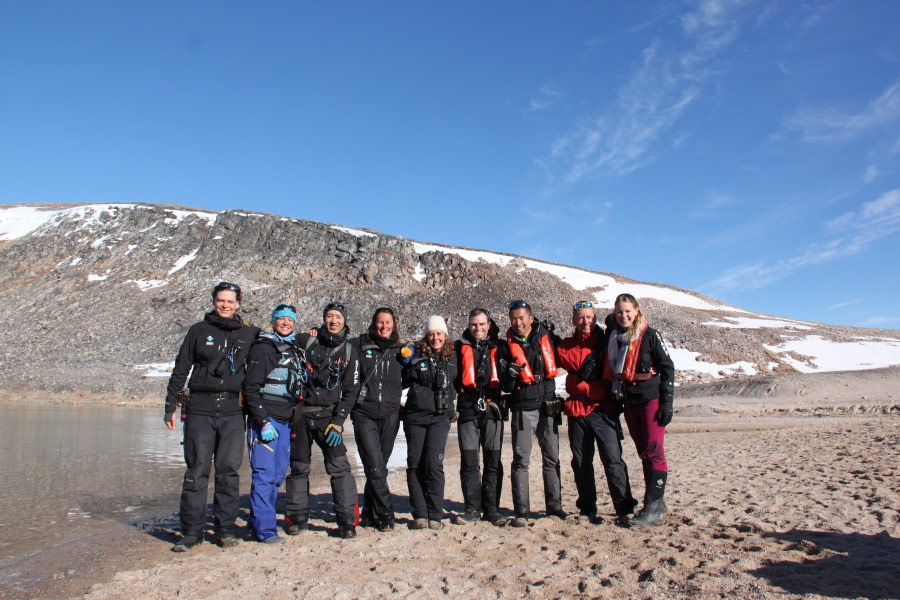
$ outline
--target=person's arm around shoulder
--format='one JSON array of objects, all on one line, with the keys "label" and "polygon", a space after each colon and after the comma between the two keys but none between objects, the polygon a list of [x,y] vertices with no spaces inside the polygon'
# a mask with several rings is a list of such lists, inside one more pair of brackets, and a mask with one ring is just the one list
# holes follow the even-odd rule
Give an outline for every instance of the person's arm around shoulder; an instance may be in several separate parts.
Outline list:
[{"label": "person's arm around shoulder", "polygon": [[658,372],[660,377],[659,398],[659,408],[655,417],[660,426],[664,427],[670,423],[674,412],[673,406],[674,402],[675,372],[674,363],[669,354],[668,348],[660,333],[655,328],[647,332],[651,335],[650,351],[654,369]]},{"label": "person's arm around shoulder", "polygon": [[430,386],[433,380],[433,371],[431,358],[421,353],[416,353],[408,364],[404,368],[406,378],[412,383],[416,383],[423,386]]},{"label": "person's arm around shoulder", "polygon": [[278,362],[278,351],[271,343],[262,339],[259,339],[251,346],[247,361],[247,371],[242,386],[245,405],[250,416],[258,423],[265,423],[268,418],[268,414],[261,401],[261,389],[265,384],[266,377],[274,369]]},{"label": "person's arm around shoulder", "polygon": [[188,331],[176,356],[174,367],[168,383],[165,404],[165,410],[164,423],[168,429],[175,430],[176,423],[177,398],[184,388],[189,374],[196,360],[195,349],[198,325],[194,324]]},{"label": "person's arm around shoulder", "polygon": [[342,377],[341,394],[336,411],[336,418],[331,421],[339,425],[343,424],[356,402],[361,388],[360,369],[360,355],[356,345],[349,340],[346,342],[350,349],[349,359]]}]

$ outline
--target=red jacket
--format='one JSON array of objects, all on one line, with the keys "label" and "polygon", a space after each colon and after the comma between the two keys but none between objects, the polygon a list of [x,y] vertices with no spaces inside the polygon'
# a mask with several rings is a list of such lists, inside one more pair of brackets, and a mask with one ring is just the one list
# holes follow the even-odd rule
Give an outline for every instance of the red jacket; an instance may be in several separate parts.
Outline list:
[{"label": "red jacket", "polygon": [[565,405],[566,414],[573,417],[582,417],[592,412],[596,405],[606,399],[606,395],[604,381],[598,380],[586,382],[574,374],[581,366],[585,359],[597,345],[599,339],[596,326],[588,336],[577,331],[571,336],[563,340],[557,347],[558,366],[567,370],[566,387],[569,397]]}]

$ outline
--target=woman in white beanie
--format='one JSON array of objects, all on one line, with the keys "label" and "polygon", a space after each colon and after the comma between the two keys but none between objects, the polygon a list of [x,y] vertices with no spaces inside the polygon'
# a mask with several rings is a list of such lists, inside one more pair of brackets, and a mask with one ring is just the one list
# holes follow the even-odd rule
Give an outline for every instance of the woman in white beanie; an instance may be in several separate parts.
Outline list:
[{"label": "woman in white beanie", "polygon": [[407,479],[415,529],[440,529],[442,525],[445,481],[443,467],[443,459],[456,397],[453,382],[458,374],[454,350],[445,320],[441,316],[433,315],[427,319],[424,337],[414,344],[414,354],[404,368],[404,380],[409,386],[407,401],[402,413],[403,425],[407,443]]}]

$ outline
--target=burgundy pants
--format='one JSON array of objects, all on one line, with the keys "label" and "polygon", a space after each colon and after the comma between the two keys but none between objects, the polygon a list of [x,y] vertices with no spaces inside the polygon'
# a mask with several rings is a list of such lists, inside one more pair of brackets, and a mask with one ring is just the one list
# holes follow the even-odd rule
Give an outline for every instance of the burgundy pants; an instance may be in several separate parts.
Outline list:
[{"label": "burgundy pants", "polygon": [[657,411],[659,402],[657,398],[641,404],[625,404],[624,415],[630,434],[643,465],[645,473],[649,469],[662,472],[668,471],[664,447],[664,440],[665,428],[659,425],[654,418]]}]

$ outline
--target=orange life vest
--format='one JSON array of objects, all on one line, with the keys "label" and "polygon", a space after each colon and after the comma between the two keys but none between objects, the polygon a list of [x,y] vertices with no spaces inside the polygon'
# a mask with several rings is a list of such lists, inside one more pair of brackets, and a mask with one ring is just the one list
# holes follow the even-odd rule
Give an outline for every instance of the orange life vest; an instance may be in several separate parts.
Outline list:
[{"label": "orange life vest", "polygon": [[[524,367],[518,377],[523,384],[532,384],[536,382],[536,379],[520,342],[516,340],[512,334],[508,332],[507,337],[509,344],[510,353],[515,363]],[[555,378],[558,371],[553,347],[549,337],[545,334],[537,340],[544,363],[544,380]]]},{"label": "orange life vest", "polygon": [[[462,384],[464,387],[475,388],[479,387],[476,381],[476,370],[473,345],[463,342],[460,346],[460,351],[462,363],[461,369],[462,375]],[[500,384],[496,358],[497,358],[497,347],[489,348],[488,360],[490,361],[490,378],[488,386],[491,389],[497,389]]]}]

